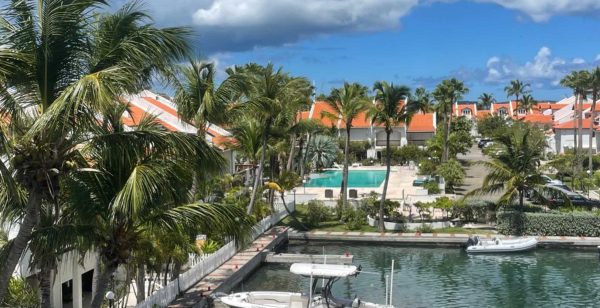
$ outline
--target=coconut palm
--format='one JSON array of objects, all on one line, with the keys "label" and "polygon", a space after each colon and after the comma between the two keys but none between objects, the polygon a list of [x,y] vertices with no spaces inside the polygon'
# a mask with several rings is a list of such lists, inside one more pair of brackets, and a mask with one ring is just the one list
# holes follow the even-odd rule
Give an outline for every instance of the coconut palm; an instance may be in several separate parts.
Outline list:
[{"label": "coconut palm", "polygon": [[345,82],[343,87],[333,89],[326,101],[333,111],[333,112],[324,111],[322,115],[335,120],[341,119],[345,126],[346,134],[344,150],[344,157],[343,176],[341,185],[342,207],[344,210],[347,205],[347,188],[348,174],[350,133],[353,120],[362,112],[368,109],[369,100],[367,96],[368,88],[357,83],[351,83]]},{"label": "coconut palm", "polygon": [[119,266],[131,262],[139,248],[143,249],[144,238],[149,234],[167,230],[176,232],[182,228],[197,228],[207,231],[217,230],[241,239],[250,226],[242,210],[236,207],[192,202],[188,192],[194,170],[217,171],[224,162],[219,153],[199,137],[183,133],[170,132],[155,123],[151,117],[142,120],[134,131],[119,131],[112,134],[98,133],[82,151],[82,156],[91,163],[92,171],[71,173],[65,181],[66,203],[64,210],[65,219],[74,225],[89,226],[92,231],[81,239],[83,250],[94,247],[99,253],[102,267],[96,282],[96,288],[91,307],[101,307],[110,278]]},{"label": "coconut palm", "polygon": [[[379,124],[383,125],[386,133],[386,174],[379,210],[379,221],[383,222],[384,207],[389,181],[389,177],[391,169],[391,156],[390,137],[394,127],[401,123],[409,123],[412,116],[409,106],[408,100],[403,104],[399,106],[399,101],[407,99],[410,94],[410,89],[405,86],[397,86],[384,81],[375,83],[373,88],[375,92],[375,98],[376,102],[374,106],[368,110],[367,114],[373,123]],[[385,229],[383,223],[380,223],[379,228],[382,233]]]},{"label": "coconut palm", "polygon": [[522,211],[524,200],[525,192],[530,191],[534,191],[539,192],[544,183],[539,170],[540,162],[543,157],[546,144],[544,136],[542,132],[531,126],[526,123],[515,123],[512,128],[501,134],[497,134],[493,141],[498,144],[499,154],[493,157],[488,161],[482,161],[478,163],[489,169],[489,173],[485,176],[481,187],[468,193],[467,196],[481,195],[493,193],[503,192],[499,199],[499,204],[505,205],[509,205],[518,200],[519,207]]},{"label": "coconut palm", "polygon": [[248,112],[258,119],[263,127],[261,145],[261,153],[259,161],[258,170],[255,176],[250,202],[247,209],[247,213],[251,213],[255,203],[259,185],[262,181],[267,146],[272,128],[283,116],[289,119],[289,115],[297,112],[299,106],[307,103],[310,99],[312,92],[312,87],[307,79],[299,77],[291,77],[287,74],[283,72],[281,68],[275,70],[271,63],[264,67],[254,64],[249,64],[244,67],[237,67],[229,71],[231,75],[242,74],[241,78],[248,83],[249,89],[245,91],[246,100],[239,109]]},{"label": "coconut palm", "polygon": [[[180,60],[189,49],[187,42],[190,32],[187,28],[157,28],[152,25],[150,17],[141,11],[137,3],[129,4],[113,13],[98,13],[97,7],[106,12],[105,1],[99,0],[56,1],[52,0],[29,1],[9,0],[0,13],[0,113],[3,119],[8,119],[3,131],[2,155],[11,162],[10,166],[0,163],[3,189],[13,195],[19,188],[24,190],[27,199],[17,219],[20,223],[19,231],[11,246],[7,258],[0,260],[0,302],[4,296],[9,278],[37,225],[42,202],[55,204],[61,194],[60,179],[71,171],[72,159],[78,155],[78,147],[90,137],[89,129],[97,124],[96,114],[114,108],[122,95],[136,93],[149,86],[158,72],[164,71],[175,61]],[[11,216],[2,214],[3,219]]]},{"label": "coconut palm", "polygon": [[478,108],[482,109],[483,110],[489,110],[491,106],[491,104],[495,102],[495,100],[492,94],[488,93],[483,93],[483,94],[479,96],[479,103]]},{"label": "coconut palm", "polygon": [[337,156],[338,150],[337,141],[333,137],[322,135],[317,135],[311,142],[307,147],[306,152],[306,158],[314,164],[316,170],[320,170],[324,168],[330,167],[335,160]]},{"label": "coconut palm", "polygon": [[514,96],[515,96],[517,103],[519,102],[519,97],[530,92],[531,91],[527,88],[530,88],[530,84],[526,83],[524,83],[517,79],[511,81],[509,86],[506,86],[504,90],[506,92],[507,96],[507,97]]},{"label": "coconut palm", "polygon": [[417,111],[424,113],[429,113],[433,111],[434,109],[433,103],[431,95],[425,88],[421,87],[420,87],[415,90],[414,99],[412,100],[415,104],[412,104]]},{"label": "coconut palm", "polygon": [[529,94],[524,94],[521,101],[518,102],[518,108],[523,108],[527,112],[531,113],[531,110],[537,105],[537,101]]},{"label": "coconut palm", "polygon": [[[574,71],[564,77],[560,82],[561,85],[572,89],[576,100],[575,104],[574,121],[575,125],[574,134],[574,152],[576,157],[581,154],[580,151],[582,144],[581,128],[583,119],[582,118],[583,101],[586,100],[590,77],[590,72],[583,70],[579,71]],[[573,168],[580,168],[579,163],[575,163]],[[576,174],[577,170],[573,173]],[[576,161],[580,161],[577,158]]]},{"label": "coconut palm", "polygon": [[591,93],[592,99],[591,114],[591,118],[589,130],[589,135],[588,162],[588,168],[590,175],[592,172],[592,153],[593,145],[592,147],[593,139],[593,128],[595,123],[596,113],[596,103],[600,96],[600,67],[597,67],[590,72],[589,87]]},{"label": "coconut palm", "polygon": [[442,160],[443,162],[447,161],[449,156],[448,145],[453,114],[452,107],[464,94],[468,93],[469,89],[465,86],[463,82],[453,78],[451,79],[442,81],[436,88],[433,93],[433,95],[437,102],[437,109],[438,113],[441,113],[444,120],[444,136]]}]

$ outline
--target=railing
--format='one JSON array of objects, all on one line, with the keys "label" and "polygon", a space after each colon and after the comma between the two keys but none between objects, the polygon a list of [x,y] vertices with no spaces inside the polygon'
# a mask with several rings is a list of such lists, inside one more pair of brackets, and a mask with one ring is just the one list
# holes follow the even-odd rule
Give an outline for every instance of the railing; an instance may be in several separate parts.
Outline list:
[{"label": "railing", "polygon": [[[195,265],[187,271],[183,273],[177,278],[145,299],[142,303],[137,304],[136,307],[141,308],[164,307],[174,300],[183,291],[187,290],[203,278],[216,269],[236,254],[239,249],[232,240],[214,253],[204,257],[195,260]],[[274,205],[275,209],[275,213],[265,218],[256,224],[252,229],[251,234],[252,240],[254,240],[271,227],[287,216],[288,214],[283,207],[283,203],[279,202]],[[287,204],[289,210],[293,212],[296,208],[292,201]]]}]

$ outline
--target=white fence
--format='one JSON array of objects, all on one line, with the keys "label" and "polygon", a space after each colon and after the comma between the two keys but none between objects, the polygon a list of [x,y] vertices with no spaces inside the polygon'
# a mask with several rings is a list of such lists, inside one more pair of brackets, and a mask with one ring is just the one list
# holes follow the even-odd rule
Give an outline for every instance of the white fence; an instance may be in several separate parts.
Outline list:
[{"label": "white fence", "polygon": [[[237,248],[234,242],[231,241],[212,254],[196,260],[194,266],[179,276],[179,278],[172,281],[162,288],[151,295],[143,302],[136,305],[139,308],[165,307],[177,297],[181,292],[188,289],[228,260],[237,253]],[[263,233],[288,215],[287,211],[283,208],[283,203],[275,203],[275,214],[267,217],[262,220],[253,227],[251,233],[252,240],[254,240]],[[288,209],[293,212],[296,208],[292,201],[288,205]]]}]

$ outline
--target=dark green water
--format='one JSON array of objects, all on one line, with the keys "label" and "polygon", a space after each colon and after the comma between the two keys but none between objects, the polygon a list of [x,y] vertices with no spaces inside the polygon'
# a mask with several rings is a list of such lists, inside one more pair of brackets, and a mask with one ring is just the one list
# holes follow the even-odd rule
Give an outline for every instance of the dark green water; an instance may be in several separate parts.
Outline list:
[{"label": "dark green water", "polygon": [[[364,273],[355,278],[341,279],[334,287],[334,295],[353,298],[356,293],[361,299],[372,302],[383,303],[385,295],[385,277],[394,258],[396,266],[393,290],[393,303],[395,307],[600,307],[600,264],[597,253],[588,251],[538,249],[530,253],[495,255],[468,255],[459,248],[420,248],[385,246],[365,246],[320,243],[312,245],[289,245],[288,252],[313,253],[323,253],[323,244],[327,254],[342,254],[347,251],[354,255],[354,265],[362,265],[364,271],[375,274]],[[264,265],[238,287],[237,291],[246,290],[308,291],[308,280],[289,273],[289,265]]]}]

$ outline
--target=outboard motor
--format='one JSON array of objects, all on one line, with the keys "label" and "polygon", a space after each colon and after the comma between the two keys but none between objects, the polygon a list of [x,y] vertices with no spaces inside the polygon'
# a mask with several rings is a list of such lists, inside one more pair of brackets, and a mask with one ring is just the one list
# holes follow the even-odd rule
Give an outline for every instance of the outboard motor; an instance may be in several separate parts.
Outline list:
[{"label": "outboard motor", "polygon": [[479,240],[478,236],[474,236],[476,237],[469,237],[466,244],[467,247],[474,246],[478,244]]}]

